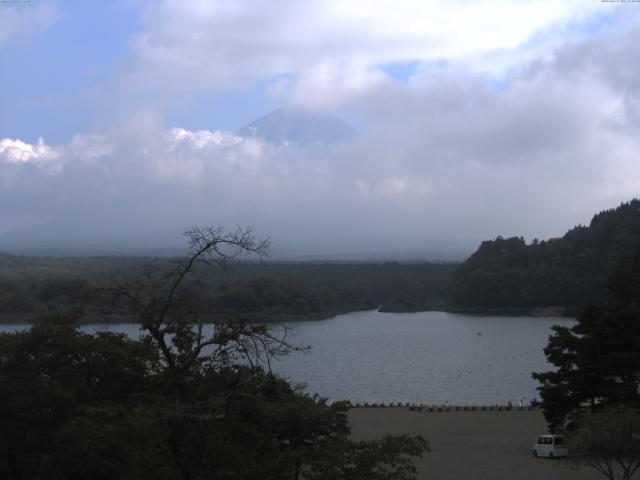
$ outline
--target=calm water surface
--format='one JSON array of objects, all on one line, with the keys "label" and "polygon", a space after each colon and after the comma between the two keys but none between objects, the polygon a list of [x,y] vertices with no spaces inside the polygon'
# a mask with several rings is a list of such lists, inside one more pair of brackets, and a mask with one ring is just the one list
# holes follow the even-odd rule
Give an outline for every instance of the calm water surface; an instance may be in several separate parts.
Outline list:
[{"label": "calm water surface", "polygon": [[[349,399],[353,401],[404,401],[459,404],[470,403],[516,402],[523,396],[528,400],[537,396],[536,383],[531,377],[531,372],[550,370],[542,350],[546,344],[552,324],[572,325],[571,319],[543,317],[497,317],[428,312],[403,314],[369,311],[352,313],[321,321],[293,322],[296,344],[312,346],[310,352],[293,354],[273,363],[274,370],[295,383],[307,383],[308,390],[333,399]],[[110,330],[125,332],[134,337],[139,334],[138,325],[109,325]],[[25,325],[2,325],[0,330],[14,330]],[[104,327],[100,325],[89,325],[82,328],[92,332]]]}]

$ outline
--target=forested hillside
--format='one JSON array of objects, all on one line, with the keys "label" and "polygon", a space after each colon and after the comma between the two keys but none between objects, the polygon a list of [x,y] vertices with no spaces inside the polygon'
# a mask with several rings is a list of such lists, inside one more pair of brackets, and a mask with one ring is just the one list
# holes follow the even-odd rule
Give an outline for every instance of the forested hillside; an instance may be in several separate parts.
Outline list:
[{"label": "forested hillside", "polygon": [[[456,264],[425,263],[408,264],[392,263],[272,263],[246,262],[232,265],[227,273],[205,268],[198,272],[198,280],[188,285],[190,301],[204,316],[218,316],[242,314],[254,320],[279,320],[293,318],[326,318],[335,314],[358,310],[380,308],[389,311],[412,311],[445,306],[446,290]],[[157,269],[171,269],[171,259],[136,257],[24,257],[0,254],[0,322],[30,321],[46,314],[71,310],[82,310],[84,320],[99,321],[106,316],[125,321],[131,313],[122,305],[112,305],[112,298],[103,290],[108,287],[113,276],[135,278],[150,265]]]},{"label": "forested hillside", "polygon": [[633,254],[640,244],[640,200],[635,199],[614,209],[601,212],[595,215],[588,226],[578,226],[570,230],[561,238],[526,243],[522,237],[502,238],[483,242],[475,253],[456,270],[450,285],[450,302],[452,307],[473,308],[529,308],[559,306],[574,310],[590,304],[605,302],[607,278],[613,271],[618,261],[624,256]]}]

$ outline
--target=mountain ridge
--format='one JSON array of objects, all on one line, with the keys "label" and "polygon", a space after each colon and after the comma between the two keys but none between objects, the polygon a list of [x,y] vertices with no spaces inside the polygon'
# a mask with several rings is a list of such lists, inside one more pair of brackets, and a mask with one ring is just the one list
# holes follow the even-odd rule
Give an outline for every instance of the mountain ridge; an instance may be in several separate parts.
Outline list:
[{"label": "mountain ridge", "polygon": [[251,122],[238,130],[235,134],[247,138],[258,138],[277,145],[291,145],[306,146],[316,144],[329,144],[341,142],[351,139],[356,135],[356,131],[339,117],[332,113],[317,112],[289,107],[281,107]]}]

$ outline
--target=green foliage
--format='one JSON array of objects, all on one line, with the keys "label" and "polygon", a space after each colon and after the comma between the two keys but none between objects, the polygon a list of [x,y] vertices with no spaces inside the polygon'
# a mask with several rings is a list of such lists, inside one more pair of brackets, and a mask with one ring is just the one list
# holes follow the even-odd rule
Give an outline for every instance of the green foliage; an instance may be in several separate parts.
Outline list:
[{"label": "green foliage", "polygon": [[577,426],[567,435],[567,443],[570,454],[569,460],[575,467],[587,466],[596,470],[611,480],[630,480],[640,466],[640,414],[637,410],[621,407],[611,407],[596,413],[582,413],[577,420]]},{"label": "green foliage", "polygon": [[640,244],[640,199],[621,204],[617,209],[602,212],[594,216],[588,227],[578,226],[568,232],[561,238],[544,241],[535,241],[527,245],[523,238],[514,237],[505,239],[500,237],[493,241],[485,241],[471,257],[461,265],[454,275],[450,287],[450,302],[454,307],[521,308],[559,306],[577,310],[589,304],[600,303],[606,301],[606,279],[611,274],[621,258],[633,253]]},{"label": "green foliage", "polygon": [[4,478],[46,478],[59,450],[67,447],[58,439],[61,432],[69,429],[72,421],[78,421],[78,414],[86,415],[111,405],[119,405],[123,411],[137,403],[136,395],[145,395],[151,387],[147,381],[157,363],[157,356],[148,344],[133,341],[120,334],[102,333],[91,336],[78,332],[70,321],[56,319],[20,333],[0,335],[0,389],[3,393],[3,400],[0,404],[0,422],[3,426],[0,442],[0,463],[5,466]]},{"label": "green foliage", "polygon": [[545,351],[549,362],[557,367],[555,371],[533,374],[541,383],[540,390],[545,415],[553,430],[567,423],[571,424],[583,410],[596,411],[609,405],[623,405],[640,408],[638,389],[640,382],[640,295],[640,250],[633,255],[622,259],[610,280],[610,292],[609,303],[605,306],[592,306],[584,310],[575,326],[569,327],[555,326]]},{"label": "green foliage", "polygon": [[396,437],[387,435],[380,441],[346,442],[342,441],[331,443],[324,455],[317,456],[304,471],[304,478],[311,480],[330,480],[334,479],[355,480],[409,480],[414,478],[417,473],[412,457],[421,456],[423,452],[429,450],[429,444],[422,437],[410,437],[405,435]]},{"label": "green foliage", "polygon": [[0,478],[16,480],[27,479],[195,479],[199,478],[268,479],[294,478],[303,471],[305,478],[389,478],[414,479],[411,458],[422,454],[427,444],[420,438],[390,437],[378,442],[353,442],[348,439],[347,406],[340,403],[329,405],[321,398],[309,396],[293,388],[285,381],[256,367],[232,363],[225,365],[210,363],[203,366],[200,375],[188,375],[179,390],[152,344],[109,333],[81,334],[72,322],[59,319],[35,326],[29,331],[0,335],[0,389],[4,393],[0,406]]},{"label": "green foliage", "polygon": [[[456,264],[422,263],[410,264],[388,263],[317,263],[236,262],[226,273],[196,265],[198,280],[191,280],[184,292],[190,306],[211,321],[240,313],[250,315],[254,320],[266,321],[302,318],[326,318],[337,314],[380,307],[388,311],[415,311],[443,305],[446,299],[446,289]],[[82,321],[102,322],[106,316],[121,321],[132,321],[135,313],[131,306],[126,304],[112,305],[111,298],[100,293],[102,288],[109,284],[112,271],[124,276],[135,276],[141,268],[151,262],[157,271],[170,272],[175,265],[169,258],[109,257],[66,258],[60,257],[22,257],[0,254],[0,322],[32,321],[55,312],[83,311]]]},{"label": "green foliage", "polygon": [[416,475],[410,460],[426,451],[427,443],[419,437],[388,437],[378,442],[351,442],[344,403],[328,405],[324,399],[307,395],[260,366],[260,361],[297,350],[286,341],[286,328],[279,338],[274,325],[252,324],[240,319],[215,323],[211,336],[204,335],[198,307],[193,309],[194,286],[199,277],[196,266],[222,265],[242,252],[261,253],[268,244],[255,240],[251,229],[228,232],[219,227],[195,227],[187,233],[191,247],[187,256],[175,259],[170,270],[146,263],[137,277],[119,277],[108,290],[116,299],[126,300],[141,326],[142,340],[136,341],[111,333],[81,334],[73,322],[59,319],[37,325],[27,332],[0,334],[0,386],[5,402],[0,404],[0,479],[14,480],[103,479],[236,479],[328,478],[341,479],[362,478],[411,480]]}]

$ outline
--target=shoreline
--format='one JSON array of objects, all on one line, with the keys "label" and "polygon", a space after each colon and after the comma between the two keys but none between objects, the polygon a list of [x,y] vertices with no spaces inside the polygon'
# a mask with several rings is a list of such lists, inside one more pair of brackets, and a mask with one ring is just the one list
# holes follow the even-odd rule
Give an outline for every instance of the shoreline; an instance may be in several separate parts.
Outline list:
[{"label": "shoreline", "polygon": [[[254,323],[311,322],[331,319],[341,315],[363,312],[396,313],[413,313],[440,312],[473,316],[503,316],[576,318],[579,312],[579,308],[551,307],[501,308],[460,307],[449,307],[440,305],[422,306],[418,309],[388,309],[383,306],[373,309],[360,309],[354,310],[348,309],[325,312],[317,312],[306,314],[285,314],[245,313],[235,315],[239,317],[251,317]],[[79,325],[102,324],[119,325],[117,324],[137,324],[135,316],[121,315],[106,315],[102,316],[90,314],[79,321]],[[30,325],[39,323],[47,318],[47,314],[0,314],[0,325]],[[217,322],[209,316],[202,324],[213,324]],[[219,318],[234,316],[228,314],[219,314]],[[64,316],[64,312],[52,312],[51,315],[60,314]]]},{"label": "shoreline", "polygon": [[358,409],[404,409],[411,412],[424,413],[444,413],[467,412],[499,412],[510,412],[541,411],[539,408],[539,403],[535,405],[519,405],[506,403],[480,404],[468,404],[454,405],[444,404],[410,403],[379,402],[365,403],[353,402],[346,401],[349,405],[349,410]]},{"label": "shoreline", "polygon": [[560,306],[544,307],[459,307],[443,305],[433,305],[431,306],[421,306],[415,309],[409,308],[402,310],[382,307],[378,310],[383,313],[417,313],[433,311],[457,314],[492,316],[518,316],[541,317],[562,317],[575,318],[580,312],[580,307],[564,307]]}]

